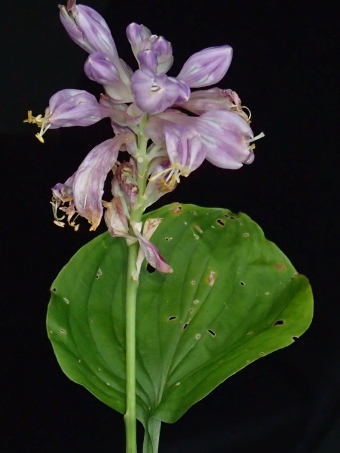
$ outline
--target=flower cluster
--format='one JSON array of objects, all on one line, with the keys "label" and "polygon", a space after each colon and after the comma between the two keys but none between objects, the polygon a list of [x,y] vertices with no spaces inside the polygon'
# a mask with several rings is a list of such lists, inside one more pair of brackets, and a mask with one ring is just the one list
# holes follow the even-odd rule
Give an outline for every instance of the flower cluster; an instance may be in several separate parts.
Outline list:
[{"label": "flower cluster", "polygon": [[[65,216],[70,225],[78,229],[75,219],[79,214],[91,223],[91,231],[96,229],[103,215],[103,206],[106,210],[104,217],[111,235],[124,237],[130,243],[138,240],[142,251],[148,262],[162,272],[172,271],[149,240],[159,221],[155,218],[151,228],[144,226],[143,235],[138,221],[142,212],[164,194],[173,190],[180,181],[180,176],[187,176],[201,165],[205,159],[220,168],[237,169],[252,162],[254,158],[252,142],[264,135],[255,137],[249,125],[250,119],[235,91],[216,88],[190,91],[216,84],[224,77],[231,63],[232,49],[227,45],[208,48],[194,54],[186,61],[176,78],[166,75],[173,63],[172,45],[164,37],[155,35],[143,25],[132,23],[127,28],[127,37],[139,66],[135,72],[119,57],[114,40],[106,22],[95,10],[83,5],[77,5],[75,0],[68,0],[67,6],[60,6],[60,19],[71,39],[89,53],[84,68],[86,75],[103,86],[104,92],[98,102],[93,95],[81,90],[69,89],[61,90],[52,96],[44,115],[33,116],[29,111],[27,122],[38,124],[40,131],[36,136],[42,143],[45,132],[50,128],[91,125],[106,117],[111,119],[114,136],[94,148],[86,157],[76,172],[63,184],[58,184],[52,189],[53,195],[52,202],[56,225],[63,226]],[[104,181],[112,170],[112,202],[102,201]],[[117,161],[119,151],[126,151],[130,156],[130,160],[121,163]],[[58,218],[58,208],[65,213]]]}]

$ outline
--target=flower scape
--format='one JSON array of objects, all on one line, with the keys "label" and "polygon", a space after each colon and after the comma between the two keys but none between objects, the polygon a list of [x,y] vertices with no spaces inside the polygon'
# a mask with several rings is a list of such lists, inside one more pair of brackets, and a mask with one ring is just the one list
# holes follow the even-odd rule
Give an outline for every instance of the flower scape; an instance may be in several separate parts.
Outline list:
[{"label": "flower scape", "polygon": [[[103,86],[104,92],[98,101],[93,95],[83,90],[67,89],[59,91],[52,96],[44,115],[33,116],[29,111],[26,122],[35,123],[41,129],[35,136],[43,143],[46,130],[74,126],[89,126],[105,118],[110,118],[114,136],[93,148],[88,154],[75,173],[64,183],[58,183],[52,189],[52,205],[55,224],[63,228],[65,219],[76,231],[80,226],[75,222],[78,216],[86,218],[91,225],[90,230],[95,231],[103,216],[112,237],[125,237],[128,244],[139,241],[140,251],[137,263],[136,280],[143,259],[160,272],[173,272],[149,239],[162,219],[148,219],[142,228],[141,216],[144,210],[165,194],[174,190],[182,175],[186,177],[206,160],[218,167],[228,169],[238,169],[254,160],[254,141],[264,136],[263,132],[255,137],[250,127],[250,113],[233,90],[217,88],[201,89],[216,84],[225,76],[232,59],[232,48],[227,45],[207,48],[192,55],[185,63],[176,77],[166,75],[173,63],[172,45],[164,37],[155,35],[143,25],[132,23],[127,27],[126,33],[139,68],[134,71],[119,57],[115,43],[107,24],[101,15],[88,6],[76,4],[76,0],[69,0],[66,6],[60,6],[60,19],[71,39],[89,54],[84,66],[87,77]],[[112,201],[102,201],[105,179],[112,172]],[[117,159],[120,151],[129,154],[129,159],[120,163]]]}]

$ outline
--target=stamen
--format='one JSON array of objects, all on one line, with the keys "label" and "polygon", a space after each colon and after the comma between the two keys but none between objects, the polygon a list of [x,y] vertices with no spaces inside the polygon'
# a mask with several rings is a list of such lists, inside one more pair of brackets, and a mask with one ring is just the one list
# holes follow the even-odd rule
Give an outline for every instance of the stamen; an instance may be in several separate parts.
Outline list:
[{"label": "stamen", "polygon": [[168,172],[171,168],[171,167],[168,168],[162,171],[150,178],[149,179],[150,182],[154,182],[158,177]]},{"label": "stamen", "polygon": [[150,91],[152,92],[156,92],[161,90],[161,87],[158,85],[153,81]]},{"label": "stamen", "polygon": [[48,130],[51,125],[48,121],[48,119],[44,117],[40,114],[36,117],[32,116],[32,111],[28,111],[28,118],[23,121],[29,123],[33,124],[37,124],[38,127],[41,128],[40,132],[36,134],[35,135],[41,143],[44,143],[43,134]]},{"label": "stamen", "polygon": [[54,219],[58,221],[63,220],[65,217],[65,215],[62,215],[62,217],[58,217],[57,212],[58,212],[59,204],[58,200],[53,197],[51,202],[50,203],[52,204],[52,208]]},{"label": "stamen", "polygon": [[242,109],[246,109],[248,112],[248,116],[247,114],[248,118],[249,123],[251,119],[251,113],[250,109],[246,106],[241,106]]},{"label": "stamen", "polygon": [[54,223],[58,226],[63,228],[65,225],[65,223],[57,220],[54,220]]},{"label": "stamen", "polygon": [[35,136],[41,143],[44,143],[44,140],[41,134],[42,133],[36,133]]},{"label": "stamen", "polygon": [[260,139],[266,136],[265,135],[262,131],[261,133],[254,137],[254,138],[247,140],[246,141],[248,144],[252,142]]}]

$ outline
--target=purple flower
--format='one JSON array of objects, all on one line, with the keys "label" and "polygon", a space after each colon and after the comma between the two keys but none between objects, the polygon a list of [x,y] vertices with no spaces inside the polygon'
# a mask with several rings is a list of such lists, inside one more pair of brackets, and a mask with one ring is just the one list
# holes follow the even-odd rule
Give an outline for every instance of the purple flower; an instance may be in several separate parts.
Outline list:
[{"label": "purple flower", "polygon": [[119,59],[118,53],[108,25],[102,16],[90,7],[83,5],[76,5],[76,0],[67,0],[67,7],[60,5],[60,17],[61,21],[72,40],[85,50],[90,53],[98,51],[104,53],[116,67],[123,82],[128,83],[131,76],[131,71],[124,61]]},{"label": "purple flower", "polygon": [[187,83],[188,86],[192,88],[205,87],[219,82],[225,75],[230,65],[232,58],[232,48],[226,44],[225,46],[213,47],[205,49],[192,55],[186,62],[177,77],[179,79]]},{"label": "purple flower", "polygon": [[156,74],[149,69],[140,69],[135,72],[131,80],[131,87],[137,106],[143,111],[150,114],[153,114],[162,112],[175,103],[179,96],[180,92],[180,85],[168,77],[164,74]]},{"label": "purple flower", "polygon": [[253,150],[250,144],[253,140],[253,133],[248,123],[238,115],[229,111],[214,110],[203,114],[197,120],[197,129],[201,137],[202,143],[206,153],[206,159],[214,165],[218,167],[229,169],[238,169],[245,163],[251,163],[254,158]]},{"label": "purple flower", "polygon": [[84,65],[84,70],[89,79],[93,80],[103,85],[106,92],[115,103],[120,103],[133,102],[133,98],[130,86],[122,81],[120,73],[115,63],[114,64],[104,52],[92,52],[89,56]]},{"label": "purple flower", "polygon": [[[234,169],[240,168],[243,164],[252,162],[254,158],[252,142],[264,135],[253,138],[253,133],[249,125],[241,116],[229,111],[214,110],[203,114],[199,117],[191,117],[175,111],[161,114],[151,117],[145,127],[144,134],[148,136],[156,143],[166,148],[171,162],[171,168],[177,170],[173,173],[177,178],[181,175],[186,176],[200,165],[205,158],[216,166],[223,168]],[[178,137],[195,137],[194,146],[183,146],[183,141]],[[173,131],[177,129],[175,135],[169,133],[169,124]],[[197,147],[200,142],[201,148]]]},{"label": "purple flower", "polygon": [[[250,112],[234,91],[215,88],[191,92],[191,88],[206,87],[217,83],[225,76],[232,59],[232,48],[227,45],[206,48],[192,55],[184,64],[177,77],[171,77],[166,74],[173,62],[172,45],[164,37],[155,35],[144,25],[133,23],[127,27],[126,34],[139,67],[134,72],[118,55],[114,40],[105,20],[93,9],[83,5],[76,5],[76,0],[67,0],[67,6],[60,6],[60,18],[67,32],[74,41],[89,53],[83,69],[89,78],[104,86],[105,93],[101,95],[99,103],[91,94],[81,90],[62,90],[52,96],[44,116],[33,117],[30,111],[26,121],[37,124],[40,128],[37,138],[43,142],[43,134],[50,128],[91,125],[105,117],[109,117],[115,137],[100,144],[89,153],[73,176],[64,183],[54,186],[52,203],[56,224],[64,226],[64,217],[77,230],[74,215],[85,217],[92,224],[91,231],[96,229],[103,215],[103,205],[106,209],[105,221],[112,236],[124,236],[129,243],[139,241],[140,251],[135,278],[137,278],[143,257],[160,272],[172,272],[171,267],[166,263],[150,240],[151,235],[160,223],[160,219],[152,219],[144,225],[143,235],[141,222],[130,222],[131,216],[134,220],[149,206],[163,195],[175,189],[182,176],[187,176],[201,165],[205,159],[220,168],[237,169],[254,160],[254,142],[265,134],[255,136],[250,127]],[[110,202],[102,201],[104,181],[111,169],[113,174],[112,187],[113,198]],[[132,158],[120,164],[116,162],[119,151],[127,152]],[[58,218],[58,209],[64,213]]]},{"label": "purple flower", "polygon": [[73,202],[78,215],[86,218],[92,225],[90,229],[92,232],[98,227],[103,213],[102,199],[104,183],[107,175],[114,165],[117,159],[118,153],[121,148],[126,142],[135,140],[134,134],[131,133],[121,134],[100,144],[93,148],[83,161],[74,175],[63,185],[58,184],[52,189],[54,197],[57,201],[57,207],[62,202],[69,201]]},{"label": "purple flower", "polygon": [[150,30],[143,25],[132,23],[127,28],[126,33],[134,54],[142,69],[145,67],[145,61],[143,61],[144,56],[143,52],[147,51],[151,51],[155,58],[154,65],[152,71],[159,73],[166,73],[172,65],[173,61],[172,48],[171,43],[161,36],[153,35]]},{"label": "purple flower", "polygon": [[101,15],[91,8],[84,5],[76,5],[76,0],[68,0],[66,7],[61,5],[59,6],[60,10],[60,19],[71,39],[89,53],[99,51],[106,53],[113,60],[119,59],[116,47],[109,28],[106,22]]},{"label": "purple flower", "polygon": [[221,89],[216,87],[205,90],[198,90],[191,93],[189,100],[181,104],[181,108],[182,108],[198,115],[199,115],[212,110],[224,110],[231,111],[238,114],[248,122],[250,117],[242,109],[247,108],[241,105],[241,101],[236,92],[229,89]]},{"label": "purple flower", "polygon": [[44,116],[40,115],[36,117],[32,116],[32,112],[28,111],[28,119],[24,122],[35,123],[40,127],[40,132],[35,135],[42,143],[44,142],[43,135],[49,128],[54,129],[62,127],[79,126],[87,126],[95,123],[105,117],[111,116],[111,110],[99,104],[93,95],[83,90],[65,89],[56,93],[50,98],[49,105],[46,109]]}]

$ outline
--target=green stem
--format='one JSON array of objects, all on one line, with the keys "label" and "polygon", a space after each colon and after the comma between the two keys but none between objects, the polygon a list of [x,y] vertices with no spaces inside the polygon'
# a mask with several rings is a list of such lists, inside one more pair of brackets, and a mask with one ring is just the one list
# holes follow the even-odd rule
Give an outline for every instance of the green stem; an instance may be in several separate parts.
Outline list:
[{"label": "green stem", "polygon": [[148,426],[145,430],[143,448],[143,453],[157,453],[158,451],[160,431],[161,425],[161,421],[154,418],[150,418],[148,422]]},{"label": "green stem", "polygon": [[126,453],[137,453],[136,434],[136,301],[138,286],[138,281],[134,280],[132,276],[136,268],[136,261],[138,250],[138,242],[128,246],[128,261],[127,272],[126,295],[126,412],[124,418],[126,434]]},{"label": "green stem", "polygon": [[[136,428],[136,305],[138,285],[139,282],[133,278],[136,268],[136,263],[139,246],[137,242],[128,246],[127,280],[126,283],[126,412],[124,417],[126,436],[126,453],[137,453]],[[139,153],[138,157],[142,157],[141,162],[136,162],[138,171],[137,179],[137,183],[139,190],[138,201],[141,201],[141,197],[145,189],[147,174],[146,172],[148,163],[145,159],[146,153],[147,140],[139,135],[138,140]],[[141,222],[143,207],[131,212],[131,219],[137,222]]]}]

